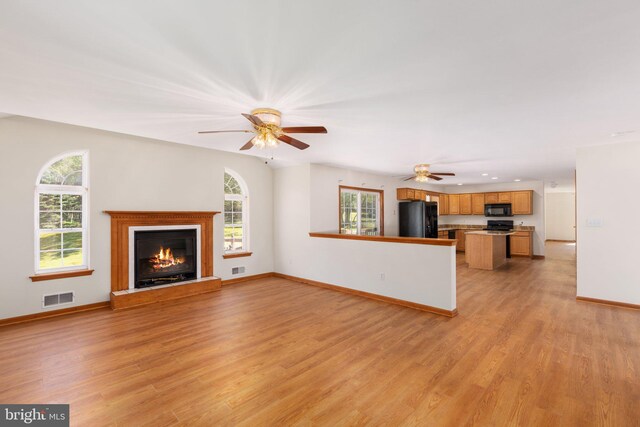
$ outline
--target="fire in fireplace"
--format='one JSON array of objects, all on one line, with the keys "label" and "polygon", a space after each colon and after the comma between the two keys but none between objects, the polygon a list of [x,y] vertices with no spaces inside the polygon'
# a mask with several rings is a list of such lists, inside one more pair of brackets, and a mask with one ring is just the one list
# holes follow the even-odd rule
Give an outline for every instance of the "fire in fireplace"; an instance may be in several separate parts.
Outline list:
[{"label": "fire in fireplace", "polygon": [[191,229],[183,230],[170,230],[136,231],[134,235],[135,249],[135,288],[141,288],[179,282],[197,278],[197,243],[196,230]]}]

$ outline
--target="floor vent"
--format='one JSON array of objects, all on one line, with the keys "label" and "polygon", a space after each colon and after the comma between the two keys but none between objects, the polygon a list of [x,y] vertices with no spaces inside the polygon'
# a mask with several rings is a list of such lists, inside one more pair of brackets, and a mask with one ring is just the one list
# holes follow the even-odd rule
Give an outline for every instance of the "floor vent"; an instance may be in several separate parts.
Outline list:
[{"label": "floor vent", "polygon": [[233,267],[232,270],[232,275],[242,274],[245,273],[245,267],[243,266],[241,267]]},{"label": "floor vent", "polygon": [[43,295],[43,307],[45,308],[58,305],[70,303],[74,302],[74,292],[64,292],[64,293],[45,295]]}]

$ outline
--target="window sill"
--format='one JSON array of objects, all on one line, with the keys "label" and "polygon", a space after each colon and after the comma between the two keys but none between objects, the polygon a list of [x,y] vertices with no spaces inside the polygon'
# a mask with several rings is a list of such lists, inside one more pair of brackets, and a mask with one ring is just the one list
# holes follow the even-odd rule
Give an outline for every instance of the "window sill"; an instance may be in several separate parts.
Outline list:
[{"label": "window sill", "polygon": [[53,273],[37,274],[29,277],[33,283],[34,282],[52,280],[72,277],[87,276],[91,275],[95,271],[92,269],[85,269],[81,270],[77,270],[58,272]]},{"label": "window sill", "polygon": [[247,257],[252,255],[252,252],[240,252],[236,253],[223,254],[223,259],[227,259],[243,257]]}]

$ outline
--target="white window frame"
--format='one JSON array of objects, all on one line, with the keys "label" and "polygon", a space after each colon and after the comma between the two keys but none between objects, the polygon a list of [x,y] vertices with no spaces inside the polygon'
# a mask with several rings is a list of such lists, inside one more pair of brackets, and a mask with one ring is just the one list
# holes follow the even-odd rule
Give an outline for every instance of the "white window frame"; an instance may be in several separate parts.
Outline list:
[{"label": "white window frame", "polygon": [[[41,169],[38,174],[35,187],[34,198],[34,270],[36,274],[42,274],[89,269],[89,182],[88,166],[89,156],[88,151],[74,151],[64,153],[55,157],[46,163]],[[54,233],[61,232],[82,232],[82,255],[83,261],[81,265],[77,265],[64,267],[40,269],[40,235],[42,230],[40,228],[40,194],[61,194],[82,195],[82,228],[48,229],[45,231]],[[75,186],[40,184],[43,174],[55,163],[67,157],[73,156],[82,156],[82,186]]]},{"label": "white window frame", "polygon": [[227,250],[224,248],[225,244],[224,240],[225,214],[224,203],[223,206],[223,251],[225,255],[228,254],[250,252],[249,245],[250,240],[249,237],[249,194],[247,185],[243,178],[236,172],[225,167],[225,173],[231,175],[238,183],[243,194],[227,194],[224,185],[224,178],[223,182],[224,201],[242,201],[242,228],[243,234],[242,245],[242,249],[238,250]]},{"label": "white window frame", "polygon": [[376,223],[377,235],[384,236],[384,205],[383,207],[384,199],[384,194],[383,190],[343,186],[339,186],[339,225],[338,229],[341,234],[342,230],[342,210],[343,212],[342,203],[342,194],[345,193],[357,194],[357,212],[356,235],[362,235],[362,193],[376,194],[377,206]]}]

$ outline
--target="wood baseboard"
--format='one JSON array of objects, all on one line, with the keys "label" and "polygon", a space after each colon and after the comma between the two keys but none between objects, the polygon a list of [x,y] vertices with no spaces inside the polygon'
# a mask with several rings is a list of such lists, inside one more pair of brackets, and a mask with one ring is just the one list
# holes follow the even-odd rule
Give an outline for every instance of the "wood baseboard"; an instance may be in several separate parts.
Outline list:
[{"label": "wood baseboard", "polygon": [[71,307],[26,315],[9,318],[0,319],[0,326],[22,323],[32,321],[49,318],[70,314],[110,307],[110,301],[103,301],[101,302]]},{"label": "wood baseboard", "polygon": [[275,273],[271,272],[266,273],[258,274],[229,279],[222,281],[222,286],[226,286],[245,282],[254,280],[267,278],[274,277]]},{"label": "wood baseboard", "polygon": [[446,310],[430,306],[399,299],[394,298],[348,288],[330,284],[283,274],[279,273],[273,273],[273,276],[305,284],[354,295],[372,299],[419,310],[452,318],[458,315],[457,309],[451,310]]},{"label": "wood baseboard", "polygon": [[219,290],[221,286],[221,279],[214,277],[209,278],[204,278],[194,282],[165,287],[152,288],[147,290],[134,292],[118,291],[111,293],[111,308],[115,310],[123,309],[165,301],[172,300]]},{"label": "wood baseboard", "polygon": [[599,299],[586,297],[576,296],[576,300],[580,302],[584,302],[593,303],[611,306],[636,310],[640,310],[640,305],[622,302],[606,300]]},{"label": "wood baseboard", "polygon": [[543,255],[534,255],[533,254],[532,259],[545,259],[545,256]]}]

